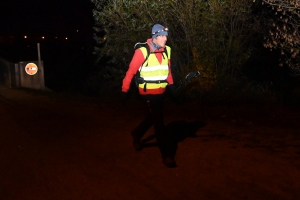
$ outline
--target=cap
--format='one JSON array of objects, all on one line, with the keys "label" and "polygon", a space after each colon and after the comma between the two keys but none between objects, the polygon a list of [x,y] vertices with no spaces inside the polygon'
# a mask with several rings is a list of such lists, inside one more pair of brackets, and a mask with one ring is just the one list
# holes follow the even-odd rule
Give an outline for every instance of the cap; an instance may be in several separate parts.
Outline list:
[{"label": "cap", "polygon": [[168,28],[165,27],[159,24],[155,24],[152,29],[152,39],[153,39],[160,35],[164,35],[168,36]]}]

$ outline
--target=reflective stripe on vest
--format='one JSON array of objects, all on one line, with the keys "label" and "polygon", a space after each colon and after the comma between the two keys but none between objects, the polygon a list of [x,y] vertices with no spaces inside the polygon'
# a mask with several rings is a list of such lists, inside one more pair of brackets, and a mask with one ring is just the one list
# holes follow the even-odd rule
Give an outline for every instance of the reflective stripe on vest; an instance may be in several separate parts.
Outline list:
[{"label": "reflective stripe on vest", "polygon": [[[143,77],[146,83],[140,84],[139,83],[139,88],[145,89],[152,89],[165,88],[168,84],[166,81],[167,78],[169,73],[169,68],[168,63],[171,51],[169,46],[166,46],[168,54],[168,58],[165,52],[163,52],[162,61],[161,65],[156,57],[155,53],[150,53],[150,54],[147,60],[140,69],[140,73],[141,77]],[[143,54],[145,59],[147,56],[147,52],[146,48],[141,48]],[[159,53],[161,52],[156,52]],[[149,81],[148,83],[146,82]]]}]

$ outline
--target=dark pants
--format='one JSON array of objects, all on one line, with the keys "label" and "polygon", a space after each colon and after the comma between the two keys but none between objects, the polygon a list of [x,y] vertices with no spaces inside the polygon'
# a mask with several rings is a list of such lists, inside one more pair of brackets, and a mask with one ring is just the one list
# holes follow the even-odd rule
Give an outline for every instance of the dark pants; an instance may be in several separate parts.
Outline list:
[{"label": "dark pants", "polygon": [[141,139],[147,131],[152,125],[154,125],[155,133],[156,140],[162,156],[163,158],[166,157],[172,156],[170,150],[170,142],[169,135],[166,131],[164,121],[163,108],[163,104],[165,99],[165,95],[163,94],[159,94],[161,95],[142,95],[142,99],[143,99],[147,107],[148,113],[146,117],[144,119],[132,132],[132,136]]}]

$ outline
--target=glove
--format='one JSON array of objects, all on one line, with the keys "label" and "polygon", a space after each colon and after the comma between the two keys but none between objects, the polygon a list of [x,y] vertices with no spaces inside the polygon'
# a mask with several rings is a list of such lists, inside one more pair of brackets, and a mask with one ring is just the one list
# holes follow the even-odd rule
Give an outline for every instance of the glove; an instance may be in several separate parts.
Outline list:
[{"label": "glove", "polygon": [[175,87],[173,83],[172,85],[168,85],[170,93],[172,97],[176,97],[177,96],[177,92]]},{"label": "glove", "polygon": [[177,103],[178,99],[177,91],[176,90],[175,85],[171,84],[173,85],[168,85],[168,89],[167,87],[168,92],[167,92],[170,99],[175,103]]},{"label": "glove", "polygon": [[124,103],[126,101],[127,97],[127,92],[123,92],[123,90],[120,95],[121,95],[121,99]]}]

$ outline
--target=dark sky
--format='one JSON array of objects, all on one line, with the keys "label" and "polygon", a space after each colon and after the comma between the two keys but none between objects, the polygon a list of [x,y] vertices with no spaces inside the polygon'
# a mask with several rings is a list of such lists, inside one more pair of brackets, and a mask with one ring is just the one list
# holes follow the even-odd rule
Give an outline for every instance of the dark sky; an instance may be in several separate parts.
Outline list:
[{"label": "dark sky", "polygon": [[93,5],[89,0],[1,0],[0,5],[0,35],[31,34],[40,35],[38,34],[53,35],[64,35],[71,34],[78,29],[84,34],[91,34],[92,31],[93,21],[92,13]]}]

